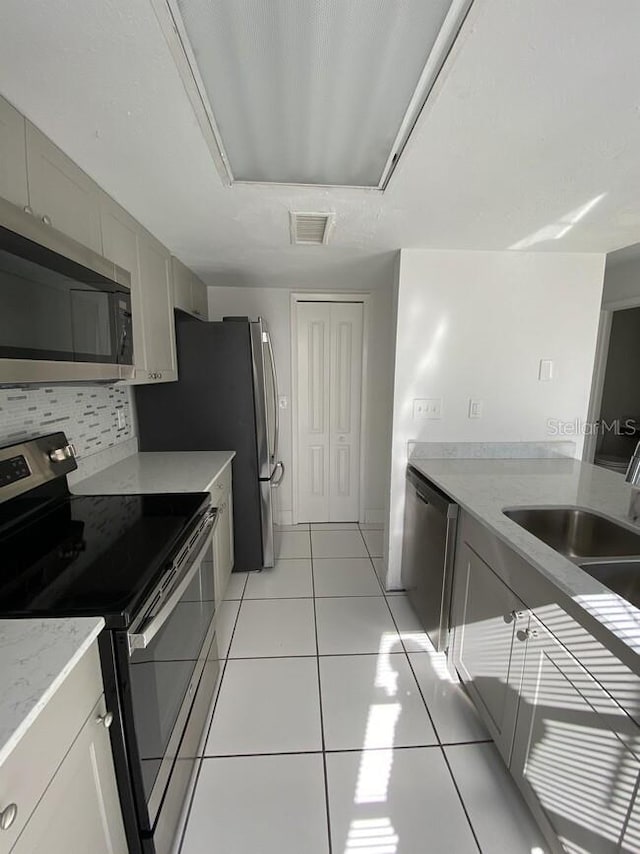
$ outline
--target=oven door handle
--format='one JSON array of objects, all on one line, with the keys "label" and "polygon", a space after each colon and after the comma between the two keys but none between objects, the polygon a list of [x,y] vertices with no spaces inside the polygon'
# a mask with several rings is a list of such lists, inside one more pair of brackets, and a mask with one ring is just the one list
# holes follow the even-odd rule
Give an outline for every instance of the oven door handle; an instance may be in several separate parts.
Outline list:
[{"label": "oven door handle", "polygon": [[130,656],[135,650],[145,649],[157,634],[165,623],[182,597],[198,571],[202,560],[211,543],[211,537],[217,521],[217,515],[208,517],[208,522],[200,539],[201,545],[198,549],[196,556],[191,563],[187,571],[173,589],[158,612],[147,622],[142,624],[141,630],[129,632],[127,636]]}]

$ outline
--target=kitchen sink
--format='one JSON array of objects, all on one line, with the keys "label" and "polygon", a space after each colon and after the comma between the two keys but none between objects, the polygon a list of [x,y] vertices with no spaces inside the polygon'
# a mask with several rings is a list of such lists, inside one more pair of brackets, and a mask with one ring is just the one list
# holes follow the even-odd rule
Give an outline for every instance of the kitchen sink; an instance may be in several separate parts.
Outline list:
[{"label": "kitchen sink", "polygon": [[620,560],[580,563],[579,565],[585,572],[638,608],[640,608],[640,559],[624,560]]},{"label": "kitchen sink", "polygon": [[638,557],[637,566],[640,567],[640,531],[636,532],[602,515],[589,511],[573,507],[547,508],[514,508],[503,511],[506,516],[554,549],[579,565],[581,558],[597,558]]}]

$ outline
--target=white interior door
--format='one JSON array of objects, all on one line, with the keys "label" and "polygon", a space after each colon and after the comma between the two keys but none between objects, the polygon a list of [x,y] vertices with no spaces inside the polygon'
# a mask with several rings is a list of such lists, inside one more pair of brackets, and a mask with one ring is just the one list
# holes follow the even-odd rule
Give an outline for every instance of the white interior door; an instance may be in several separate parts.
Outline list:
[{"label": "white interior door", "polygon": [[357,521],[359,512],[363,308],[362,303],[299,302],[297,308],[298,397],[297,403],[298,477],[298,522]]}]

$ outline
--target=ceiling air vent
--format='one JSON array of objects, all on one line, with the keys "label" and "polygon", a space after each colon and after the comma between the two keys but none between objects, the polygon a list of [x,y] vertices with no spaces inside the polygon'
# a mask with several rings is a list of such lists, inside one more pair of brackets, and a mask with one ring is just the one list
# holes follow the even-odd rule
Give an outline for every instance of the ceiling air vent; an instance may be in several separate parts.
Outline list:
[{"label": "ceiling air vent", "polygon": [[290,217],[291,243],[301,245],[322,245],[327,243],[335,220],[335,214],[329,213],[295,212],[291,211]]}]

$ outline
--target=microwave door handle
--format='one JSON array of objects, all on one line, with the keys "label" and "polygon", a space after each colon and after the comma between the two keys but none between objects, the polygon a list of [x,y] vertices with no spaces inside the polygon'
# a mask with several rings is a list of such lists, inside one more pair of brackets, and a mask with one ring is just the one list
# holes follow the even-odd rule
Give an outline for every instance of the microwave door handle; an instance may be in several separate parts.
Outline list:
[{"label": "microwave door handle", "polygon": [[273,450],[273,460],[277,459],[278,454],[279,436],[279,421],[278,390],[277,377],[270,333],[266,332],[266,337],[269,353],[272,378],[274,401],[273,400],[274,414],[274,427]]},{"label": "microwave door handle", "polygon": [[188,571],[176,586],[160,609],[145,626],[144,622],[141,630],[128,633],[128,644],[130,655],[137,649],[145,649],[161,629],[173,611],[200,568],[201,561],[211,544],[211,535],[215,527],[215,523],[207,528],[207,535],[193,562]]}]

